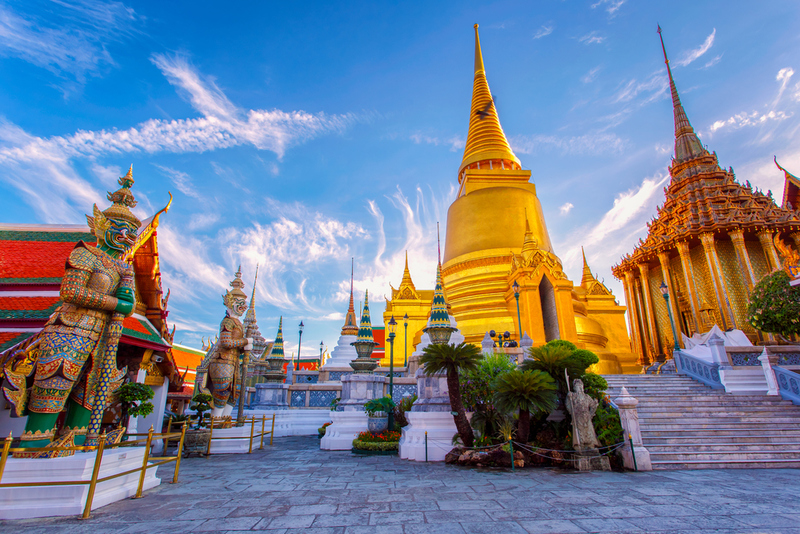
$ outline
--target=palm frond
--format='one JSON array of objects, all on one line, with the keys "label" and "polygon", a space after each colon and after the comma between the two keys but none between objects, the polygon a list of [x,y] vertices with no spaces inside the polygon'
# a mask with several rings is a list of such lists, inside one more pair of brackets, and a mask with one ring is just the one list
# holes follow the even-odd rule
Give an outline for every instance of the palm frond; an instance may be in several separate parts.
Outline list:
[{"label": "palm frond", "polygon": [[456,373],[460,370],[468,371],[476,369],[482,357],[481,351],[477,346],[461,342],[459,345],[449,344],[440,344],[430,345],[424,348],[420,361],[420,365],[424,365],[426,375],[430,376],[439,372]]}]

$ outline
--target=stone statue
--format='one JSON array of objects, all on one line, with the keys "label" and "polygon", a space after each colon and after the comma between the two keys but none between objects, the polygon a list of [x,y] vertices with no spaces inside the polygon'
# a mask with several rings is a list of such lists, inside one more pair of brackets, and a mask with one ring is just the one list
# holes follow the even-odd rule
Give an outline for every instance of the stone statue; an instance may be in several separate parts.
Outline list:
[{"label": "stone statue", "polygon": [[84,444],[93,410],[101,417],[110,396],[122,383],[126,372],[116,368],[116,351],[124,318],[132,313],[134,306],[134,270],[125,257],[135,244],[141,221],[129,210],[137,204],[130,189],[134,182],[131,168],[125,176],[119,179],[120,189],[106,196],[113,204],[102,213],[95,204],[92,216],[87,216],[88,223],[97,240],[96,247],[80,241],[69,255],[60,289],[61,302],[49,319],[43,330],[0,356],[3,365],[0,379],[4,374],[8,384],[2,392],[11,405],[15,416],[28,416],[25,431],[21,438],[21,447],[44,447],[51,443],[55,435],[56,420],[66,407],[66,416],[62,429],[65,433],[72,431],[77,445]]},{"label": "stone statue", "polygon": [[600,446],[594,428],[592,421],[598,406],[598,401],[584,393],[584,388],[582,380],[578,379],[573,381],[573,389],[567,394],[566,407],[572,417],[573,425],[573,445],[576,451],[583,451],[587,449],[595,449]]},{"label": "stone statue", "polygon": [[213,396],[213,407],[211,415],[217,417],[230,415],[238,398],[238,386],[240,382],[240,362],[246,351],[252,351],[253,339],[245,336],[245,328],[240,318],[248,308],[246,295],[243,290],[244,284],[241,278],[241,266],[230,284],[233,289],[228,291],[222,298],[227,310],[226,315],[221,323],[218,341],[212,346],[198,369],[198,382],[207,371],[208,379],[208,392]]}]

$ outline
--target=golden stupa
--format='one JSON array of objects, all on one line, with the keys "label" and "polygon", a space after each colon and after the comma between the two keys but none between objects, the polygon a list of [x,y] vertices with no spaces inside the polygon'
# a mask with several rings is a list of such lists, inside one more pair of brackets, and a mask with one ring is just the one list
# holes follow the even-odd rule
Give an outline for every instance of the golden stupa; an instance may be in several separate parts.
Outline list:
[{"label": "golden stupa", "polygon": [[[552,247],[535,185],[530,182],[531,171],[523,170],[502,129],[485,73],[478,32],[475,24],[475,71],[468,134],[462,162],[458,170],[459,187],[456,199],[449,207],[442,274],[448,303],[467,342],[479,344],[489,330],[510,332],[513,340],[520,340],[522,333],[527,333],[536,347],[554,339],[565,339],[597,353],[601,360],[595,371],[604,373],[641,372],[633,353],[625,324],[625,307],[617,304],[613,295],[591,272],[585,261],[581,285],[575,287],[563,271],[561,262]],[[414,330],[409,323],[409,345],[418,343],[421,333],[415,326],[424,324],[423,310],[431,308],[427,293],[414,288],[406,265],[403,281],[387,303],[385,321],[394,315],[397,321],[406,313],[414,319]],[[513,284],[519,284],[519,322]]]}]

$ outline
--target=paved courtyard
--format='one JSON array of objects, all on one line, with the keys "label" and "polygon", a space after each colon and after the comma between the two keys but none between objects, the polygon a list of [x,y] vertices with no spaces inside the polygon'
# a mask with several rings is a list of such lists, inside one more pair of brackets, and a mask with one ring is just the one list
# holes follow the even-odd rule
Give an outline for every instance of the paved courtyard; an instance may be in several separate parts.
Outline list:
[{"label": "paved courtyard", "polygon": [[[274,447],[248,455],[224,455],[184,460],[179,484],[164,483],[138,500],[129,499],[96,510],[89,521],[67,518],[0,522],[0,531],[56,533],[69,532],[216,532],[262,530],[275,534],[301,532],[310,534],[479,533],[498,534],[612,532],[659,532],[800,533],[800,472],[796,470],[734,470],[664,471],[649,473],[577,473],[546,469],[511,471],[461,468],[439,464],[412,463],[393,457],[356,457],[348,452],[320,452],[318,439],[310,437],[276,438]],[[169,470],[159,471],[163,480],[170,480]]]}]

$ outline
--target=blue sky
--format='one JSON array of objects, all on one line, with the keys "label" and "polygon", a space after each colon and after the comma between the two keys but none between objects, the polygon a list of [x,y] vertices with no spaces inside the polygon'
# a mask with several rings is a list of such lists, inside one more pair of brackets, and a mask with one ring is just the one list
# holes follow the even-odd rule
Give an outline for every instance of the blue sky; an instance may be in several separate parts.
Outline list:
[{"label": "blue sky", "polygon": [[[317,354],[320,340],[334,347],[346,309],[351,255],[355,257],[357,299],[369,288],[374,321],[379,322],[390,283],[399,284],[406,248],[417,287],[432,287],[435,274],[437,220],[444,226],[466,137],[473,75],[473,23],[479,23],[487,75],[505,131],[524,168],[531,169],[555,249],[572,280],[580,281],[580,245],[585,246],[590,265],[623,302],[622,289],[609,270],[645,231],[662,198],[673,141],[672,109],[656,26],[660,22],[678,88],[691,123],[725,168],[732,165],[739,179],[780,196],[783,178],[771,161],[774,154],[786,168],[800,172],[800,7],[795,0],[765,2],[602,0],[574,1],[273,3],[165,2],[109,3],[52,1],[0,2],[0,223],[80,223],[93,202],[106,206],[105,193],[133,163],[139,214],[146,217],[164,205],[171,190],[176,198],[159,231],[161,264],[178,341],[193,344],[216,331],[224,310],[220,298],[240,261],[249,293],[256,264],[261,264],[256,305],[262,334],[271,339],[281,314],[290,326],[305,321],[303,355]],[[296,349],[296,334],[287,334],[288,353]]]}]

